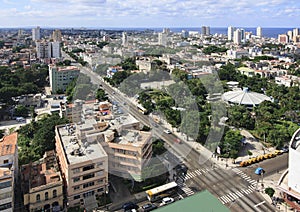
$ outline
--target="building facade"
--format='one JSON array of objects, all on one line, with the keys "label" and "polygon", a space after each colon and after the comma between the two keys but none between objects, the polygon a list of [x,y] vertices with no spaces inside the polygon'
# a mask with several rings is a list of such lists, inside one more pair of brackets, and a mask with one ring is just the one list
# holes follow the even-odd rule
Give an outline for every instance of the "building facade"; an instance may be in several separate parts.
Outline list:
[{"label": "building facade", "polygon": [[4,137],[0,140],[0,212],[12,212],[16,210],[14,210],[15,202],[15,191],[16,185],[18,178],[18,153],[17,142],[18,136],[17,132],[12,134]]},{"label": "building facade", "polygon": [[49,72],[50,84],[50,88],[52,93],[55,94],[59,91],[65,91],[70,82],[71,82],[80,75],[80,71],[77,67],[73,66],[59,67],[55,65],[49,65]]},{"label": "building facade", "polygon": [[62,179],[56,159],[55,151],[48,151],[41,160],[28,164],[22,166],[21,177],[22,175],[22,189],[24,197],[24,204],[26,211],[34,212],[35,211],[48,211],[57,212],[61,211],[64,207],[63,198],[64,200],[63,191],[63,183]]},{"label": "building facade", "polygon": [[262,38],[262,28],[261,27],[257,27],[256,32],[257,37]]},{"label": "building facade", "polygon": [[80,206],[80,207],[93,209],[97,207],[96,197],[106,193],[107,192],[108,176],[108,156],[102,147],[99,143],[99,131],[103,130],[102,126],[97,125],[94,121],[91,123],[87,123],[80,125],[66,125],[56,126],[55,132],[56,146],[56,150],[60,165],[60,166],[66,189],[66,195],[68,203],[68,207]]},{"label": "building facade", "polygon": [[37,27],[32,29],[32,40],[35,41],[42,39],[41,38],[41,30],[39,26]]}]

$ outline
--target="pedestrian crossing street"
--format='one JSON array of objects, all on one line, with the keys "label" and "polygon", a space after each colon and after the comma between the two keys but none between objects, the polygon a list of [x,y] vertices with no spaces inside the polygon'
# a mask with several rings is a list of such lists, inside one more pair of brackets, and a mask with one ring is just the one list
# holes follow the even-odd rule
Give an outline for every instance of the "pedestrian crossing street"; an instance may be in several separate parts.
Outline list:
[{"label": "pedestrian crossing street", "polygon": [[257,183],[257,181],[252,179],[243,172],[237,168],[233,168],[232,171],[233,171],[238,175],[248,182],[252,185],[256,185]]},{"label": "pedestrian crossing street", "polygon": [[235,200],[251,193],[254,191],[256,186],[252,185],[248,186],[248,187],[244,189],[240,189],[239,191],[232,192],[222,196],[218,198],[222,203],[222,204],[226,204]]},{"label": "pedestrian crossing street", "polygon": [[188,196],[190,196],[194,194],[194,191],[187,186],[184,182],[180,180],[178,183],[178,186],[182,189],[180,190],[184,191],[184,193]]}]

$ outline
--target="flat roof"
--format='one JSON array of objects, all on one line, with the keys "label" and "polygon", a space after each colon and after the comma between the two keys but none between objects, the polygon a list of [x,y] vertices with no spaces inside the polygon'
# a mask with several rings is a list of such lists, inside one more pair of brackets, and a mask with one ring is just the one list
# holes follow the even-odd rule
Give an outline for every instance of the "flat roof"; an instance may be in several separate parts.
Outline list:
[{"label": "flat roof", "polygon": [[181,200],[157,209],[157,210],[154,211],[161,212],[178,212],[187,211],[191,212],[198,211],[208,212],[212,211],[221,212],[230,212],[230,210],[226,207],[214,196],[209,192],[209,191],[205,190],[201,192],[193,195]]},{"label": "flat roof", "polygon": [[[96,140],[92,142],[89,138],[88,140],[83,142],[83,141],[79,139],[75,132],[74,133],[70,133],[68,132],[68,128],[65,126],[58,126],[57,128],[61,138],[61,141],[63,145],[66,156],[70,164],[74,164],[79,163],[86,161],[100,158],[104,157],[108,157],[102,146]],[[79,127],[81,125],[72,125],[75,127]],[[84,127],[88,127],[88,123],[86,123]],[[93,127],[92,125],[91,128]]]},{"label": "flat roof", "polygon": [[125,129],[121,131],[121,136],[114,139],[113,143],[116,143],[125,145],[129,145],[137,147],[140,147],[144,145],[147,140],[148,142],[148,138],[151,137],[151,132],[140,131],[136,130],[127,130]]}]

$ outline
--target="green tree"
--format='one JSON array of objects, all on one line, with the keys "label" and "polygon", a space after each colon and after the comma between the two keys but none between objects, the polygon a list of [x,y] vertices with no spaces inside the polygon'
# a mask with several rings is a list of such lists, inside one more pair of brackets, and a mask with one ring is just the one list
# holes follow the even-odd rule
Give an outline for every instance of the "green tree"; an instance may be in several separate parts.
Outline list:
[{"label": "green tree", "polygon": [[18,105],[15,109],[14,114],[16,116],[27,117],[29,112],[27,108],[26,107],[22,105]]},{"label": "green tree", "polygon": [[275,190],[273,188],[269,187],[268,186],[265,190],[266,195],[267,194],[272,198],[275,192]]}]

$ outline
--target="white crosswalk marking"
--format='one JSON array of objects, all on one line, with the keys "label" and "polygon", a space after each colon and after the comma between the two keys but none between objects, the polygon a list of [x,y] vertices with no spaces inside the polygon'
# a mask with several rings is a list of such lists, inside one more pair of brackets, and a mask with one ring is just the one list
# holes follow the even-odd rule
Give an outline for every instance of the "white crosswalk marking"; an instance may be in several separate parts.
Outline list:
[{"label": "white crosswalk marking", "polygon": [[236,193],[239,197],[243,197],[244,196],[241,192],[237,191]]}]

